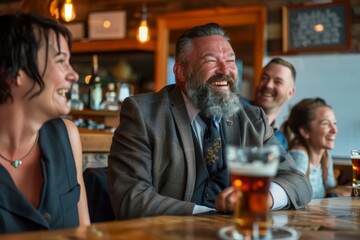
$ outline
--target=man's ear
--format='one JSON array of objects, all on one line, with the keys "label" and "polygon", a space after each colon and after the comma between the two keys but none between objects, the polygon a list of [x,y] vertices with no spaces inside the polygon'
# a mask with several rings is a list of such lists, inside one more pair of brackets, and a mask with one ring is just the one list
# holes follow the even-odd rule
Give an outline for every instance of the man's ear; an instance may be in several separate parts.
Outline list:
[{"label": "man's ear", "polygon": [[173,71],[177,80],[181,82],[185,82],[186,76],[186,70],[183,64],[179,63],[175,63],[173,69]]},{"label": "man's ear", "polygon": [[301,136],[305,139],[308,139],[309,137],[309,133],[304,127],[300,127],[299,131]]},{"label": "man's ear", "polygon": [[289,100],[295,95],[296,89],[293,87],[289,90],[288,99]]}]

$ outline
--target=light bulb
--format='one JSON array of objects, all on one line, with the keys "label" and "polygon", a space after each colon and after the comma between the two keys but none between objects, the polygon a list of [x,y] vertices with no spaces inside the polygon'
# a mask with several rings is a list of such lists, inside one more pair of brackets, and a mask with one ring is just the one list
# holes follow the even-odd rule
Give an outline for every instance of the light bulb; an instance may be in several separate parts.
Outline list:
[{"label": "light bulb", "polygon": [[137,41],[141,43],[145,43],[149,41],[150,39],[150,34],[149,29],[147,23],[147,11],[146,4],[144,4],[142,10],[142,19],[138,28],[137,35]]},{"label": "light bulb", "polygon": [[150,39],[149,31],[148,27],[147,22],[146,20],[142,20],[138,29],[137,38],[137,40],[141,43],[145,43],[149,41]]},{"label": "light bulb", "polygon": [[64,21],[69,22],[75,19],[76,15],[74,6],[72,2],[72,0],[65,0],[65,1],[62,7],[61,12],[61,16]]}]

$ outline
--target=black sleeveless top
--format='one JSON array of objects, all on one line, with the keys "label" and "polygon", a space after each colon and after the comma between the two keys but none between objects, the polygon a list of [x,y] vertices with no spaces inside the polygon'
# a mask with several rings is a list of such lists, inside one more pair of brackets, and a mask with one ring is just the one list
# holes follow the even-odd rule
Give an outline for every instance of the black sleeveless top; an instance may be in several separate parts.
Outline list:
[{"label": "black sleeveless top", "polygon": [[41,161],[43,177],[43,183],[39,206],[37,209],[33,207],[17,188],[14,183],[11,177],[2,165],[0,165],[0,233],[7,233],[37,230],[58,229],[70,227],[75,227],[79,225],[79,220],[77,204],[80,196],[80,186],[77,181],[76,169],[75,162],[72,151],[66,127],[62,119],[58,118],[48,122],[40,129],[39,142],[41,149]]}]

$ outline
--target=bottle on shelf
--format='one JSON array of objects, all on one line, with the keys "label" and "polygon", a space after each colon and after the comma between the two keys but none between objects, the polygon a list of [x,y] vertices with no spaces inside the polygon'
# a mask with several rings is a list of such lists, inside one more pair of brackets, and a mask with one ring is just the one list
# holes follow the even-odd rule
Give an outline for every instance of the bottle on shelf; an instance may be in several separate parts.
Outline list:
[{"label": "bottle on shelf", "polygon": [[107,90],[105,94],[105,99],[102,103],[101,105],[101,109],[112,111],[117,111],[119,110],[119,106],[116,97],[115,86],[116,85],[112,82],[107,85]]},{"label": "bottle on shelf", "polygon": [[132,84],[128,83],[126,83],[118,82],[118,102],[121,106],[122,102],[126,99],[124,98],[134,95],[134,88]]},{"label": "bottle on shelf", "polygon": [[95,110],[99,110],[102,108],[100,107],[102,100],[102,84],[100,76],[98,74],[98,57],[95,53],[92,58],[92,72],[91,77],[89,81],[89,95],[90,109]]},{"label": "bottle on shelf", "polygon": [[84,106],[84,104],[82,100],[80,99],[79,94],[79,84],[75,82],[75,83],[72,84],[71,91],[70,99],[68,101],[68,106],[73,110],[83,110]]}]

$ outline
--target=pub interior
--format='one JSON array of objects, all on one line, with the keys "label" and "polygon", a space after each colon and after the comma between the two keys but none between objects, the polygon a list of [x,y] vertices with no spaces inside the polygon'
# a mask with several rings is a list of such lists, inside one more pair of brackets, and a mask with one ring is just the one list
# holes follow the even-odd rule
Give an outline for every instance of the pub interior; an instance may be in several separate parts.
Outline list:
[{"label": "pub interior", "polygon": [[[119,112],[123,98],[130,95],[156,91],[174,81],[171,77],[175,41],[183,30],[198,23],[217,22],[225,26],[239,61],[239,70],[241,77],[241,94],[248,98],[253,98],[262,67],[267,60],[275,56],[291,59],[299,63],[299,70],[311,76],[312,67],[306,68],[306,60],[314,56],[323,59],[327,58],[339,65],[351,63],[350,70],[354,69],[352,76],[357,73],[358,64],[353,61],[359,60],[360,44],[360,1],[354,0],[335,1],[321,0],[306,1],[302,0],[159,0],[71,0],[76,13],[75,19],[65,21],[61,13],[64,0],[0,0],[0,14],[21,10],[55,17],[72,31],[74,40],[71,52],[71,63],[79,75],[79,100],[85,104],[83,109],[73,109],[64,117],[74,120],[79,128],[83,153],[84,171],[89,168],[103,168],[107,166],[107,159],[114,131],[120,122]],[[164,216],[139,220],[98,222],[86,227],[45,232],[0,235],[0,239],[169,239],[230,239],[219,235],[219,229],[231,224],[231,217],[227,215],[202,215],[190,217],[178,217]],[[272,217],[276,223],[296,230],[297,235],[291,239],[360,239],[360,199],[353,190],[352,197],[338,197],[313,201],[302,211],[274,211]],[[338,16],[344,27],[338,31],[342,34],[341,39],[333,45],[320,44],[311,46],[294,46],[290,19],[285,18],[285,14],[298,11],[311,10],[321,5],[337,6],[338,2],[346,11]],[[340,142],[341,149],[334,151],[334,168],[337,183],[345,188],[351,187],[352,171],[350,157],[350,150],[360,148],[358,138],[360,131],[359,127],[353,128],[360,120],[359,110],[349,119],[342,120],[343,108],[334,108],[340,124],[345,124],[346,128],[339,125]],[[102,102],[111,97],[109,85],[113,84],[116,95],[112,96],[119,109],[90,109],[89,88],[88,78],[92,73],[92,55],[98,55],[98,74],[101,78],[102,92]],[[138,26],[142,20],[146,20],[149,30],[149,40],[140,43],[137,36]],[[336,98],[327,99],[333,106],[339,96],[327,95],[321,90],[328,91],[325,87],[316,90],[319,97]],[[286,117],[291,104],[305,96],[306,90],[302,89],[299,96],[289,105],[284,108],[282,118]],[[358,104],[352,98],[345,100],[348,109],[358,108]],[[110,27],[96,23],[106,20],[117,22]],[[327,80],[316,77],[308,82],[319,81],[326,85]],[[359,86],[359,81],[352,77],[350,86]],[[336,81],[335,89],[342,81]],[[304,81],[299,73],[299,81]]]}]

